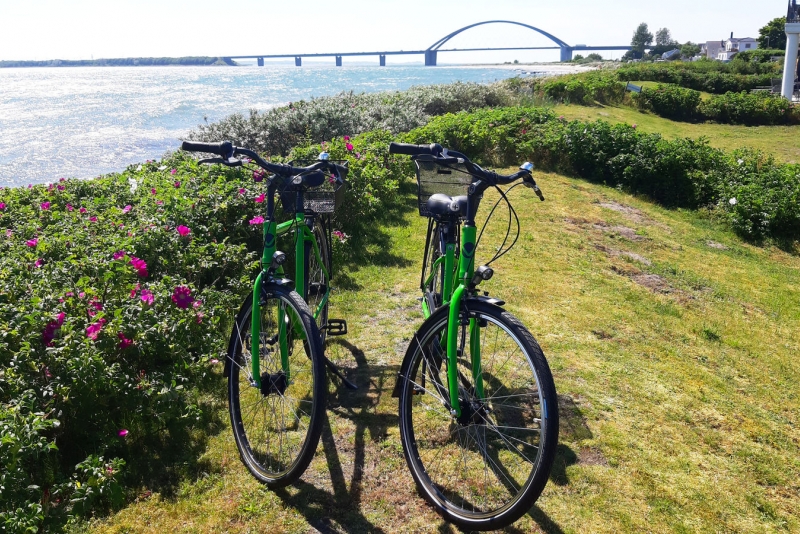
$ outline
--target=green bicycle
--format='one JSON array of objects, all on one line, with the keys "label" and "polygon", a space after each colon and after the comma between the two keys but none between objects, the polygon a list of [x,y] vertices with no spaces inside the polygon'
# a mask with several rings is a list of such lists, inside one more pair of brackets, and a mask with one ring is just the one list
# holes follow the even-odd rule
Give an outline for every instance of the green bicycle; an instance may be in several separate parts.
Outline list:
[{"label": "green bicycle", "polygon": [[505,176],[484,170],[459,153],[436,144],[419,146],[391,143],[389,153],[412,155],[417,167],[420,215],[430,218],[420,286],[423,293],[422,304],[425,321],[412,338],[401,367],[393,395],[399,398],[400,430],[405,458],[420,493],[443,517],[464,529],[483,530],[502,528],[516,521],[532,507],[548,480],[558,441],[558,412],[556,391],[547,361],[535,339],[518,319],[502,308],[505,302],[478,291],[478,285],[494,276],[489,264],[513,247],[513,243],[486,264],[475,269],[475,254],[480,240],[474,223],[482,195],[488,188],[497,188],[502,199],[508,204],[509,212],[515,214],[507,195],[498,187],[520,180],[544,199],[532,176],[532,165],[526,162],[515,175]]},{"label": "green bicycle", "polygon": [[[325,336],[346,334],[346,321],[328,319],[331,269],[329,224],[327,231],[323,214],[332,212],[343,191],[347,167],[328,160],[327,153],[320,154],[320,160],[306,167],[269,163],[250,150],[233,146],[230,142],[214,143],[182,142],[182,150],[214,154],[220,157],[200,160],[201,163],[217,163],[235,167],[250,163],[272,174],[267,180],[266,211],[263,227],[262,268],[254,283],[252,292],[243,303],[236,317],[229,341],[223,374],[228,380],[229,411],[234,435],[241,459],[253,476],[273,488],[285,486],[299,478],[308,466],[319,442],[324,416],[326,391],[325,374],[326,367],[339,377],[348,388],[356,389],[324,355]],[[277,237],[292,232],[295,237],[295,282],[284,277],[285,254],[276,248]],[[285,212],[294,213],[294,218],[278,224],[275,215],[275,193],[280,196]]]}]

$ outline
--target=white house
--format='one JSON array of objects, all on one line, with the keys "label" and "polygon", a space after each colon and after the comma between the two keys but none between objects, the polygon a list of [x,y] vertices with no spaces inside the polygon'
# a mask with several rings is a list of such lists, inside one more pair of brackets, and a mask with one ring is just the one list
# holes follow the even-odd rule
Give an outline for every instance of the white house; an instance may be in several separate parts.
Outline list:
[{"label": "white house", "polygon": [[754,50],[758,48],[758,44],[756,39],[750,37],[742,38],[734,38],[732,31],[731,37],[724,42],[724,50],[720,50],[717,55],[717,59],[725,61],[732,59],[737,53],[750,50]]},{"label": "white house", "polygon": [[716,59],[720,51],[724,51],[725,45],[724,41],[709,41],[701,45],[701,50],[700,54],[704,56],[709,59]]}]

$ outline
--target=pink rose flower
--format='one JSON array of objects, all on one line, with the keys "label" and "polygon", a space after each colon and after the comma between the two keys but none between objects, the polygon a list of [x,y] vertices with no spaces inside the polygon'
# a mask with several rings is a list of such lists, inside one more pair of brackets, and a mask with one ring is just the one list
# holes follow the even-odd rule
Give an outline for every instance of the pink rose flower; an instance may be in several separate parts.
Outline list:
[{"label": "pink rose flower", "polygon": [[255,202],[258,203],[263,203],[265,199],[265,194],[261,194],[261,195],[255,198]]},{"label": "pink rose flower", "polygon": [[126,205],[122,210],[123,213],[127,213],[131,211],[132,207],[131,205]]},{"label": "pink rose flower", "polygon": [[88,210],[84,207],[80,207],[79,210],[79,211],[81,214],[85,214],[87,211]]},{"label": "pink rose flower", "polygon": [[97,217],[95,216],[93,216],[89,218],[89,221],[92,222],[97,222]]},{"label": "pink rose flower", "polygon": [[346,149],[349,151],[353,151],[353,146],[352,144],[348,142],[346,145]]},{"label": "pink rose flower", "polygon": [[70,212],[74,210],[74,208],[71,204],[67,203],[66,207],[69,212]]},{"label": "pink rose flower", "polygon": [[176,229],[179,234],[180,235],[184,237],[189,235],[191,231],[189,228],[183,225],[180,225],[176,227]]},{"label": "pink rose flower", "polygon": [[171,175],[175,175],[177,173],[177,169],[173,168],[172,170],[171,168],[171,172],[170,170]]},{"label": "pink rose flower", "polygon": [[133,344],[132,340],[129,339],[125,337],[124,333],[120,332],[118,333],[118,337],[120,340],[119,347],[120,349],[124,349],[128,347]]},{"label": "pink rose flower", "polygon": [[120,437],[124,437],[130,432],[126,429],[122,429],[118,431],[118,436]]},{"label": "pink rose flower", "polygon": [[89,338],[93,340],[96,340],[106,321],[105,319],[101,318],[97,322],[93,323],[86,328],[86,333]]},{"label": "pink rose flower", "polygon": [[116,260],[123,259],[126,254],[127,253],[123,250],[121,250],[113,254],[113,259]]},{"label": "pink rose flower", "polygon": [[37,246],[38,242],[38,238],[32,238],[34,239],[27,240],[26,243],[27,246],[32,248]]},{"label": "pink rose flower", "polygon": [[171,298],[174,303],[181,309],[185,309],[192,305],[194,301],[193,297],[191,295],[191,288],[184,286],[177,286],[174,290]]},{"label": "pink rose flower", "polygon": [[4,210],[6,208],[6,204],[2,202],[0,202],[0,211]]},{"label": "pink rose flower", "polygon": [[45,201],[40,204],[40,208],[43,210],[49,210],[51,204],[49,201]]},{"label": "pink rose flower", "polygon": [[141,291],[141,295],[140,297],[142,301],[151,306],[154,302],[154,297],[152,293],[148,290],[146,289],[142,289]]},{"label": "pink rose flower", "polygon": [[145,261],[139,258],[135,257],[131,257],[129,264],[131,264],[137,272],[137,275],[141,277],[147,277],[148,273],[147,269],[147,265]]},{"label": "pink rose flower", "polygon": [[264,222],[264,218],[261,216],[257,216],[255,217],[249,221],[249,224],[252,225],[263,224]]},{"label": "pink rose flower", "polygon": [[174,187],[176,188],[180,188],[181,186],[181,182],[179,181],[175,181],[174,183]]},{"label": "pink rose flower", "polygon": [[151,188],[151,194],[155,195],[157,192],[156,188]]}]

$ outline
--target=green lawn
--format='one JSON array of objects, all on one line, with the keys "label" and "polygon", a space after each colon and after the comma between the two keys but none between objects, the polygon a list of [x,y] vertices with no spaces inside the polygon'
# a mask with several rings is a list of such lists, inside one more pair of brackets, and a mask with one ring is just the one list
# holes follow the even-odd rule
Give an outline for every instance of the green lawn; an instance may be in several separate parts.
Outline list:
[{"label": "green lawn", "polygon": [[[561,427],[559,454],[549,483],[533,510],[506,532],[772,532],[800,530],[800,399],[797,385],[800,381],[800,258],[775,249],[752,246],[698,212],[670,211],[612,189],[549,173],[536,177],[548,201],[541,203],[525,188],[517,188],[510,194],[522,222],[522,233],[515,249],[495,264],[496,276],[485,287],[493,294],[504,298],[540,342],[552,367],[560,399]],[[314,461],[300,483],[272,493],[254,481],[241,464],[229,428],[213,438],[202,460],[203,469],[171,495],[150,494],[143,488],[139,500],[109,519],[92,523],[94,532],[453,532],[416,493],[399,442],[397,403],[390,395],[408,341],[421,320],[417,298],[425,223],[415,212],[411,195],[402,218],[363,252],[375,262],[351,261],[344,269],[330,316],[347,318],[350,331],[332,351],[361,389],[353,393],[331,381],[326,430]],[[661,131],[668,135],[714,135],[714,144],[728,144],[719,132],[727,131],[733,145],[761,145],[756,128],[674,123],[626,109],[559,106],[555,111],[568,117],[635,122],[645,131]],[[499,215],[482,241],[484,259],[505,233],[505,221]],[[799,129],[771,129],[770,139],[796,137]],[[800,142],[789,151],[775,152],[785,159],[800,159]],[[484,214],[491,205],[491,195],[486,194]]]},{"label": "green lawn", "polygon": [[672,121],[625,106],[598,106],[558,105],[553,108],[556,113],[570,120],[603,120],[614,123],[636,124],[640,130],[649,133],[658,133],[669,139],[684,137],[696,138],[704,136],[708,138],[712,146],[726,150],[730,150],[746,147],[756,148],[772,153],[780,160],[791,163],[800,163],[800,125],[788,126],[759,126],[755,127],[704,123],[693,123]]}]

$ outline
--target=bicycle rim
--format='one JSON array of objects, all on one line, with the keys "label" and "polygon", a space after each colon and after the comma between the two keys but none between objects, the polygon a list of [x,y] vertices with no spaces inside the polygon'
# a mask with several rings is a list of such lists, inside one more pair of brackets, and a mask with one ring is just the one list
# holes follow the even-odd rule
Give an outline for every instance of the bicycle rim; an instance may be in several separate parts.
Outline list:
[{"label": "bicycle rim", "polygon": [[326,300],[320,309],[320,306],[327,294],[329,299],[329,277],[331,265],[323,221],[319,219],[314,223],[313,234],[321,255],[318,260],[311,243],[306,243],[305,247],[307,287],[307,296],[306,301],[311,311],[315,316],[324,344],[326,333],[325,327],[328,321],[328,301]]},{"label": "bicycle rim", "polygon": [[[275,488],[291,483],[302,475],[313,457],[320,437],[325,405],[325,378],[318,332],[307,306],[297,293],[278,287],[265,287],[262,293],[259,350],[261,387],[256,387],[252,376],[251,327],[252,302],[246,302],[238,317],[233,334],[235,340],[234,355],[228,382],[230,416],[235,439],[243,463],[256,478]],[[285,326],[288,363],[288,375],[281,361],[279,326],[281,317]]]},{"label": "bicycle rim", "polygon": [[[424,323],[413,339],[407,355],[410,359],[400,397],[400,428],[405,457],[420,492],[448,520],[463,528],[479,530],[494,529],[509,525],[529,510],[546,484],[557,445],[558,423],[556,393],[546,361],[534,339],[518,320],[500,308],[482,303],[469,303],[469,317],[480,331],[480,342],[470,343],[469,325],[459,325],[459,393],[463,415],[457,419],[452,416],[447,403],[446,358],[443,348],[447,330],[447,307],[441,310]],[[476,393],[472,374],[471,357],[480,345],[484,398],[480,399]]]}]

